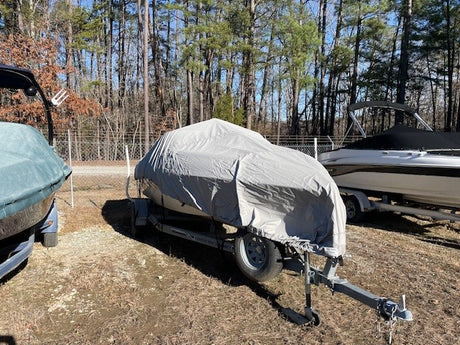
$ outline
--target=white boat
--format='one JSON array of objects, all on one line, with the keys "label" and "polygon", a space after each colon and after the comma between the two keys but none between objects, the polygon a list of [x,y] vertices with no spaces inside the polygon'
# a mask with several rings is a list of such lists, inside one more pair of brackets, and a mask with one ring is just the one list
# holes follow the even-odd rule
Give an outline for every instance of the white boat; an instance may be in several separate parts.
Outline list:
[{"label": "white boat", "polygon": [[212,218],[212,217],[199,209],[195,207],[186,204],[163,193],[155,183],[149,179],[141,179],[139,183],[144,195],[153,201],[156,205],[160,205],[165,208],[173,211],[178,212],[185,214],[207,218]]},{"label": "white boat", "polygon": [[[384,196],[394,199],[455,209],[460,209],[460,133],[448,133],[434,132],[420,117],[414,110],[404,105],[386,102],[363,102],[348,106],[349,115],[362,135],[362,139],[345,146],[336,150],[319,155],[318,159],[327,169],[339,187],[362,191],[369,195]],[[400,124],[371,137],[367,136],[355,112],[364,108],[387,108],[404,112],[421,124],[424,130],[418,129]]]}]

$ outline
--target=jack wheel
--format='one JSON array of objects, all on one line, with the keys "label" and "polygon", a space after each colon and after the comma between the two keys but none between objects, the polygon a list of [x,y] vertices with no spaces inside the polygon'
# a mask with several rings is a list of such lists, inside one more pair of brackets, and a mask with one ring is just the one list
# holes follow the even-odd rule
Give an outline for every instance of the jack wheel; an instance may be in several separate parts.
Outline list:
[{"label": "jack wheel", "polygon": [[311,308],[310,309],[306,308],[305,312],[305,316],[308,321],[309,321],[311,325],[315,326],[319,326],[321,323],[321,319],[320,315],[315,309]]}]

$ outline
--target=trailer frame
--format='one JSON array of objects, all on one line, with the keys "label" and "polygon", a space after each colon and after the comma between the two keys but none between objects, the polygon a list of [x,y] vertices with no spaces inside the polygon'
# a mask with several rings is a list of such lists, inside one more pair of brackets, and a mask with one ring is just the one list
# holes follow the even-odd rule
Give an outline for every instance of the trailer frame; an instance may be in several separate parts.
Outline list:
[{"label": "trailer frame", "polygon": [[375,200],[364,191],[348,188],[338,187],[347,209],[347,219],[351,222],[357,223],[361,221],[365,213],[375,210],[380,211],[385,211],[398,212],[411,215],[420,216],[425,216],[441,220],[448,220],[452,222],[460,222],[460,214],[456,213],[456,210],[450,210],[450,212],[423,207],[423,205],[411,206],[401,205],[400,203],[394,202],[389,194],[382,193],[380,200]]}]

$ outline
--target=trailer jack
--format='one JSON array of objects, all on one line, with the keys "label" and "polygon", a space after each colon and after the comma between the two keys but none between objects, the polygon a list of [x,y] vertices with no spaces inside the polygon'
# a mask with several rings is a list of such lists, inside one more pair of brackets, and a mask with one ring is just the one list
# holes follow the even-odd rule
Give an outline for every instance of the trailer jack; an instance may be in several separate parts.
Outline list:
[{"label": "trailer jack", "polygon": [[289,308],[284,308],[280,311],[289,319],[296,324],[309,324],[317,326],[322,322],[319,314],[312,306],[312,301],[311,284],[318,285],[323,284],[330,288],[333,293],[337,292],[342,293],[376,310],[379,316],[388,321],[394,322],[398,320],[408,321],[412,321],[412,313],[405,308],[405,295],[402,296],[400,304],[388,299],[375,295],[352,284],[336,275],[336,270],[339,264],[339,260],[328,258],[323,271],[310,265],[310,252],[304,252],[302,263],[304,268],[303,273],[305,277],[305,316],[295,312]]}]

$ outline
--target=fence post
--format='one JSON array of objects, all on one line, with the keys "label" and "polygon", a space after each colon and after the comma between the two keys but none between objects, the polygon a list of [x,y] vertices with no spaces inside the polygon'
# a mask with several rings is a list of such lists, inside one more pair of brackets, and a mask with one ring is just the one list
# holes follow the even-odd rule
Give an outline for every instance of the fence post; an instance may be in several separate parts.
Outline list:
[{"label": "fence post", "polygon": [[317,161],[318,157],[318,150],[317,139],[315,136],[314,141],[314,157]]},{"label": "fence post", "polygon": [[333,140],[331,138],[328,134],[327,137],[329,141],[330,141],[332,150],[334,150],[335,149]]},{"label": "fence post", "polygon": [[125,145],[125,153],[127,165],[127,175],[126,190],[125,190],[127,198],[131,201],[133,201],[129,194],[130,175],[131,171],[130,166],[130,161],[128,145]]},{"label": "fence post", "polygon": [[[72,170],[72,158],[71,147],[71,139],[70,128],[68,131],[68,140],[69,158],[69,166]],[[71,173],[70,178],[70,183],[71,201],[71,207],[74,208],[74,204],[73,187],[73,176]]]}]

